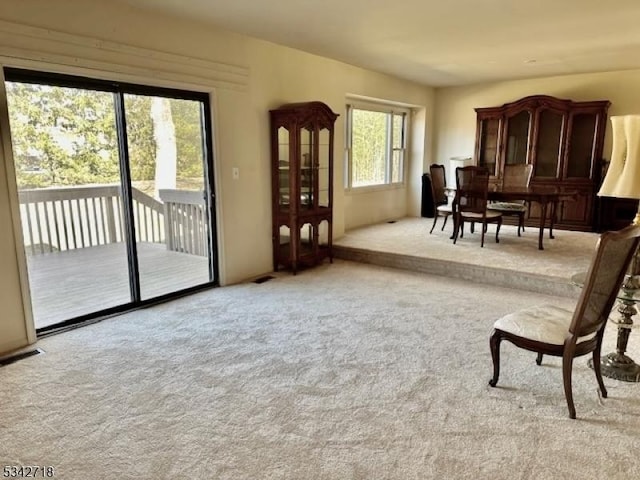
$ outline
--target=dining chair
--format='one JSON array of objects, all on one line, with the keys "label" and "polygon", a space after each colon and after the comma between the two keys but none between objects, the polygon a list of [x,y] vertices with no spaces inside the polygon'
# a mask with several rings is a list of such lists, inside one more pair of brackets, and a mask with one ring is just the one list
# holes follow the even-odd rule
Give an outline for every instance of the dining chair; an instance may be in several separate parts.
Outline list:
[{"label": "dining chair", "polygon": [[483,247],[488,223],[497,223],[496,234],[496,243],[499,243],[499,233],[502,222],[502,213],[487,209],[488,185],[490,173],[488,169],[478,166],[456,167],[456,193],[453,204],[454,228],[453,241],[455,245],[459,235],[461,239],[464,234],[464,221],[482,224],[481,233],[481,247]]},{"label": "dining chair", "polygon": [[[503,169],[503,188],[514,187],[528,187],[530,183],[533,171],[533,164],[506,164]],[[493,202],[489,204],[489,208],[493,210],[498,211],[507,216],[518,216],[518,224],[517,235],[521,237],[521,230],[524,231],[524,223],[525,217],[528,207],[525,201],[503,202]]]},{"label": "dining chair", "polygon": [[603,233],[599,239],[577,305],[573,311],[553,305],[536,306],[520,310],[502,317],[496,321],[490,339],[490,347],[493,363],[493,376],[489,382],[489,386],[496,387],[500,371],[500,342],[505,339],[520,348],[537,353],[536,364],[541,365],[544,354],[562,357],[562,369],[564,390],[570,418],[575,419],[576,415],[572,390],[572,368],[574,358],[580,356],[592,353],[593,368],[603,398],[608,397],[601,373],[601,348],[605,325],[627,270],[640,241],[640,226],[632,225],[619,231]]},{"label": "dining chair", "polygon": [[453,213],[451,204],[449,204],[449,198],[446,189],[446,177],[444,165],[433,164],[429,166],[430,171],[432,194],[435,208],[433,224],[429,233],[431,234],[437,222],[438,217],[444,217],[443,223],[441,229],[444,230],[449,216]]}]

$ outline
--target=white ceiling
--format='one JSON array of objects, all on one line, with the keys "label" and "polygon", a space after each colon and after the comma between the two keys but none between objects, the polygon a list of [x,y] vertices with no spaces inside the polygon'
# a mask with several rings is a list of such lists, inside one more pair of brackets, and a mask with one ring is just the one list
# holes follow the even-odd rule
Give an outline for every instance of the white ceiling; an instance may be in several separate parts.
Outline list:
[{"label": "white ceiling", "polygon": [[432,86],[450,86],[511,79],[640,68],[640,0],[500,0],[122,0],[127,4],[213,24],[230,30]]}]

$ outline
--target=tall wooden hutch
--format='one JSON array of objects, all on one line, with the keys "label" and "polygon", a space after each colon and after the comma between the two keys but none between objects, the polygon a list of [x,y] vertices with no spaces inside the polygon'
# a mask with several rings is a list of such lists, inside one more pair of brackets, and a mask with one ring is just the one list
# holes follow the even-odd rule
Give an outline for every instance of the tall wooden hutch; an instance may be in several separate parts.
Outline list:
[{"label": "tall wooden hutch", "polygon": [[[477,118],[475,157],[476,164],[487,167],[493,173],[492,182],[499,183],[502,179],[502,174],[505,164],[529,163],[533,165],[532,185],[552,185],[568,191],[577,192],[576,201],[565,203],[558,213],[557,227],[575,230],[589,231],[597,228],[596,195],[601,179],[603,143],[610,101],[598,101],[576,102],[543,95],[535,95],[496,107],[476,108]],[[535,205],[531,212],[530,220],[534,221],[539,212]]]},{"label": "tall wooden hutch", "polygon": [[332,261],[333,159],[334,125],[337,115],[324,103],[315,101],[284,105],[270,112],[272,179],[272,197],[273,265],[275,271],[282,267],[292,270],[294,275],[300,267],[318,265],[326,256]]}]

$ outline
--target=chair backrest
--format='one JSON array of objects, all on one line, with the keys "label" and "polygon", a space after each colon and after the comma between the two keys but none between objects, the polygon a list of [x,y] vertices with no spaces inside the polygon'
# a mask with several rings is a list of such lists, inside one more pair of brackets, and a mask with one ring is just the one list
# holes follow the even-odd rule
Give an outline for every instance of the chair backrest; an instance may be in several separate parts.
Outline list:
[{"label": "chair backrest", "polygon": [[503,171],[503,181],[502,183],[504,187],[516,187],[529,186],[533,171],[533,164],[505,164]]},{"label": "chair backrest", "polygon": [[640,242],[640,226],[633,225],[618,231],[606,232],[601,235],[597,245],[596,251],[592,259],[580,297],[574,313],[569,332],[574,333],[574,338],[584,336],[594,332],[600,332],[604,327],[628,268]]},{"label": "chair backrest", "polygon": [[454,201],[454,210],[463,213],[467,212],[472,213],[486,213],[487,205],[488,187],[490,174],[488,169],[478,166],[456,167],[456,195]]},{"label": "chair backrest", "polygon": [[432,191],[434,202],[436,206],[448,204],[448,199],[445,188],[446,184],[445,165],[433,164],[429,166],[430,171]]}]

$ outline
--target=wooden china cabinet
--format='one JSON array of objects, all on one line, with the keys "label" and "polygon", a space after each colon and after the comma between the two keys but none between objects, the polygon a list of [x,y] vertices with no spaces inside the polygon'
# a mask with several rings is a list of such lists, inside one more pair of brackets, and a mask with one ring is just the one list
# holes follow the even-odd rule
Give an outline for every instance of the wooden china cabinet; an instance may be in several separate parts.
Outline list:
[{"label": "wooden china cabinet", "polygon": [[333,158],[334,124],[338,116],[324,103],[316,101],[284,105],[270,112],[272,180],[273,267],[276,272],[281,267],[289,269],[295,274],[299,268],[316,265],[326,258],[332,259]]},{"label": "wooden china cabinet", "polygon": [[[533,165],[532,185],[544,185],[555,186],[565,191],[578,192],[575,201],[565,203],[558,213],[557,226],[566,229],[589,231],[595,228],[596,193],[601,180],[601,163],[609,100],[576,102],[543,95],[535,95],[496,107],[476,108],[477,120],[475,155],[476,164],[488,168],[492,173],[492,183],[501,183],[504,165],[527,163]],[[539,210],[534,203],[529,219],[533,222],[538,222]]]}]

